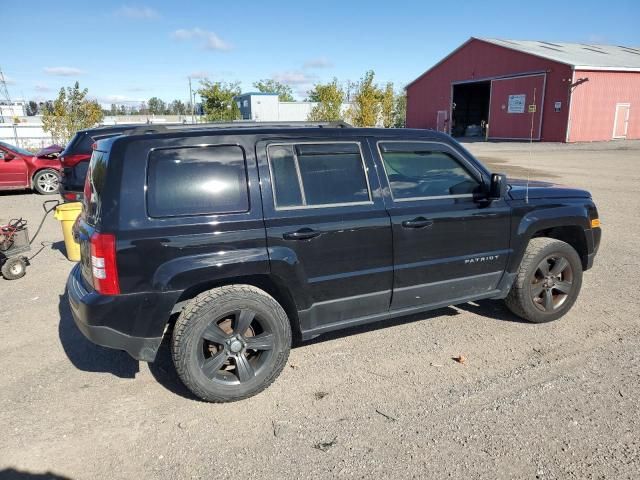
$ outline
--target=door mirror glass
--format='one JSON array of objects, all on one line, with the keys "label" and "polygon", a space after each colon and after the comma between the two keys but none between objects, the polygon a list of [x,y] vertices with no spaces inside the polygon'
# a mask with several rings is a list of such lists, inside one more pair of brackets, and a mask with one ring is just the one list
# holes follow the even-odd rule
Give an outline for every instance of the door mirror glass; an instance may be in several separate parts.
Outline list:
[{"label": "door mirror glass", "polygon": [[489,187],[488,198],[490,200],[497,200],[504,197],[506,193],[507,189],[507,179],[506,175],[502,174],[497,174],[495,173],[491,175],[491,182]]}]

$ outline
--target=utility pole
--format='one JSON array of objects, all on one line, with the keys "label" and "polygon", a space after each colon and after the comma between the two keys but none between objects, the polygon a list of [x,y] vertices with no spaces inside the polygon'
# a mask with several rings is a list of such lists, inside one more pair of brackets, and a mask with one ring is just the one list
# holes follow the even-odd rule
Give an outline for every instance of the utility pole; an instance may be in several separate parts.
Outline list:
[{"label": "utility pole", "polygon": [[188,77],[189,85],[189,93],[191,106],[191,110],[192,124],[196,123],[195,122],[195,113],[194,96],[192,92],[192,90],[191,77]]},{"label": "utility pole", "polygon": [[[9,108],[12,113],[13,109],[11,107],[11,101],[7,87],[6,80],[3,73],[0,67],[0,104],[5,103]],[[5,123],[4,117],[0,112],[0,122]]]}]

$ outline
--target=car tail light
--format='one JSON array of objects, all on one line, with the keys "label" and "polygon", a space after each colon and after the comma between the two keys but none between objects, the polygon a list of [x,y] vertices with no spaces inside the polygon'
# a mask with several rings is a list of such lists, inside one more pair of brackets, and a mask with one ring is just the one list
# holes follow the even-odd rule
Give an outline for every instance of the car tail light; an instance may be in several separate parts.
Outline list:
[{"label": "car tail light", "polygon": [[80,195],[76,193],[70,192],[68,192],[63,194],[63,198],[68,201],[77,201],[80,199]]},{"label": "car tail light", "polygon": [[83,161],[89,160],[92,156],[89,154],[72,154],[70,155],[65,155],[60,157],[61,163],[66,167],[73,167],[79,163]]},{"label": "car tail light", "polygon": [[116,259],[116,240],[114,234],[100,233],[95,232],[90,238],[91,252],[91,262],[93,282],[94,287],[97,292],[104,295],[116,295],[120,293]]},{"label": "car tail light", "polygon": [[83,194],[86,206],[90,205],[92,197],[91,178],[92,172],[91,174],[91,169],[89,169],[86,176],[83,190]]}]

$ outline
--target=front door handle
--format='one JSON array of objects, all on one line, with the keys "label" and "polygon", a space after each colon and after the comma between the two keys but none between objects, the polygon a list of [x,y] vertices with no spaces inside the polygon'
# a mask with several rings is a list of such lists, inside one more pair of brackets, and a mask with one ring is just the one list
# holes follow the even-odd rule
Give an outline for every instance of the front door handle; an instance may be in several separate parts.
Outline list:
[{"label": "front door handle", "polygon": [[423,217],[418,217],[412,220],[407,220],[402,222],[402,226],[406,228],[427,228],[433,226],[433,220],[427,219]]},{"label": "front door handle", "polygon": [[323,233],[309,228],[303,228],[293,232],[284,233],[283,238],[287,240],[305,240],[314,238],[319,236]]}]

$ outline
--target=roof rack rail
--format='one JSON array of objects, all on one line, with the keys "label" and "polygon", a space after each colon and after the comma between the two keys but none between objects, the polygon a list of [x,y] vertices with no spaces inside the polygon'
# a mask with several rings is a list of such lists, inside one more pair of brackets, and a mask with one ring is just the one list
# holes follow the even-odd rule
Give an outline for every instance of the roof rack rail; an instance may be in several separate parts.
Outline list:
[{"label": "roof rack rail", "polygon": [[189,124],[153,124],[141,125],[125,132],[126,136],[159,133],[164,133],[176,130],[180,131],[185,130],[204,130],[227,129],[258,128],[351,128],[351,125],[343,121],[322,121],[318,122],[302,121],[292,121],[288,122],[284,121],[265,122],[257,121],[233,121],[229,122],[216,122]]}]

